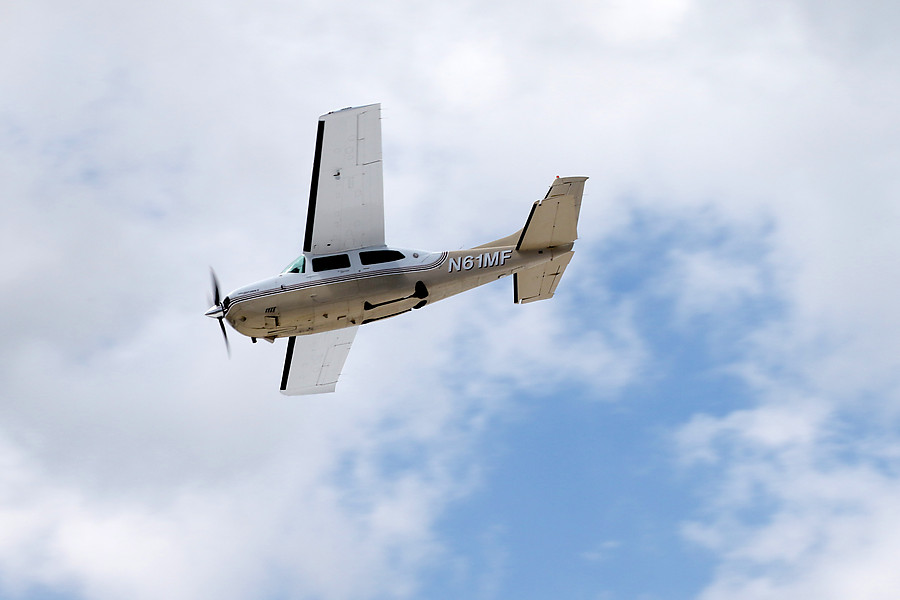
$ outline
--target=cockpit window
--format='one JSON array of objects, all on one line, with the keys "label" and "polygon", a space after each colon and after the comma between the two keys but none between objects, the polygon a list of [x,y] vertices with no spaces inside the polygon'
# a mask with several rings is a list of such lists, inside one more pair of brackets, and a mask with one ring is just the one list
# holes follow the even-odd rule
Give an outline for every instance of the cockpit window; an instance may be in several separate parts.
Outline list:
[{"label": "cockpit window", "polygon": [[312,259],[312,268],[314,272],[318,272],[337,269],[342,269],[351,267],[348,253],[328,256],[318,257]]},{"label": "cockpit window", "polygon": [[285,268],[282,272],[282,274],[291,273],[303,273],[305,269],[305,256],[301,255]]},{"label": "cockpit window", "polygon": [[405,258],[404,254],[395,250],[375,250],[371,251],[364,251],[359,253],[361,263],[364,265],[371,265],[397,261]]}]

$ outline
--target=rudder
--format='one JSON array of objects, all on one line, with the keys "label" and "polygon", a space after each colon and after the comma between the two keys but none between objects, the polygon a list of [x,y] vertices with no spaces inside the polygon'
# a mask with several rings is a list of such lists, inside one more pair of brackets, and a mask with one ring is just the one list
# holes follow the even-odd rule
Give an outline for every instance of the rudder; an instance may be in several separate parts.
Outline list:
[{"label": "rudder", "polygon": [[535,202],[525,226],[521,232],[516,247],[517,251],[535,250],[560,246],[572,243],[577,239],[577,222],[579,217],[584,186],[587,177],[569,177],[565,178],[556,178],[544,199]]}]

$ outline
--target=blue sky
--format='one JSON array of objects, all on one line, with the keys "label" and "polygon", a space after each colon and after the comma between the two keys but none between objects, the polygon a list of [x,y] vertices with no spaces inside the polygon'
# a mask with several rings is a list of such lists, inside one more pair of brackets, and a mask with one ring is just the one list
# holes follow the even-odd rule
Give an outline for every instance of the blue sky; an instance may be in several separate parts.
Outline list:
[{"label": "blue sky", "polygon": [[[6,325],[0,351],[0,598],[35,600],[184,599],[568,598],[594,600],[896,598],[900,530],[900,378],[898,157],[900,153],[898,10],[881,2],[712,2],[675,0],[454,3],[159,2],[151,4],[41,1],[0,9],[0,280]],[[360,331],[335,395],[288,400],[276,391],[285,348],[233,338],[228,361],[215,324],[204,318],[210,264],[228,290],[270,275],[296,256],[301,244],[317,116],[328,110],[382,102],[387,239],[398,246],[437,250],[470,247],[516,230],[555,176],[588,175],[575,258],[552,301],[516,307],[506,280]]]}]

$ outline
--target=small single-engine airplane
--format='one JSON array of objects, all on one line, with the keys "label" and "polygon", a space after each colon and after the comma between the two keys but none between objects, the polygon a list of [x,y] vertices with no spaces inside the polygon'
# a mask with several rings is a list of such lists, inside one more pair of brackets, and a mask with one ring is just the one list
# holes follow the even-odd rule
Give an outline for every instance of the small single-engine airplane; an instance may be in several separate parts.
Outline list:
[{"label": "small single-engine airplane", "polygon": [[386,247],[384,237],[381,124],[380,104],[329,112],[319,118],[303,252],[278,275],[238,289],[220,299],[218,282],[213,272],[214,305],[204,314],[218,320],[227,346],[226,321],[242,335],[273,342],[277,338],[289,338],[280,389],[284,394],[293,395],[333,392],[359,326],[396,316],[512,274],[515,303],[524,303],[551,298],[570,260],[586,177],[556,178],[543,200],[535,201],[524,227],[512,235],[467,250],[436,252]]}]

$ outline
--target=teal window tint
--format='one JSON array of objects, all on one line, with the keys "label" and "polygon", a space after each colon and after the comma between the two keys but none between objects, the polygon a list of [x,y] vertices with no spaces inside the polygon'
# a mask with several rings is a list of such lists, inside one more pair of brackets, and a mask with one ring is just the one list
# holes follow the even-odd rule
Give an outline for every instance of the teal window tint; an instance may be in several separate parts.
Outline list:
[{"label": "teal window tint", "polygon": [[305,256],[301,255],[286,267],[281,273],[303,273],[305,269]]}]

